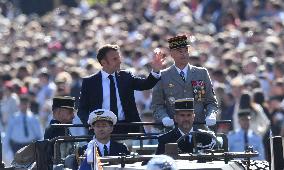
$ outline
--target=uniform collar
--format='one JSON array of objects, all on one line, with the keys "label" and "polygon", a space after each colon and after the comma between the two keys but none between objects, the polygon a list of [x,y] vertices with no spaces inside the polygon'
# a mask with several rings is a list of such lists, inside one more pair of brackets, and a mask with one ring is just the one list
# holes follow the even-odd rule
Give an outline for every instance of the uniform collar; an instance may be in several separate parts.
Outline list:
[{"label": "uniform collar", "polygon": [[182,71],[186,74],[188,70],[188,67],[190,66],[186,65],[182,70],[175,66],[175,67],[179,74],[180,74],[181,70]]},{"label": "uniform collar", "polygon": [[[247,135],[250,136],[254,133],[253,132],[251,129],[248,129]],[[236,130],[244,134],[246,132],[244,130],[240,128],[241,129]]]},{"label": "uniform collar", "polygon": [[[181,131],[178,127],[178,129],[182,136],[186,135],[184,134],[186,133],[182,132],[182,129]],[[190,131],[189,130],[189,134],[191,132],[193,132],[193,126]]]},{"label": "uniform collar", "polygon": [[105,147],[103,146],[106,145],[109,151],[110,148],[110,140],[105,144],[102,143],[100,142],[96,139],[95,140],[96,142],[98,147],[101,148]]},{"label": "uniform collar", "polygon": [[53,119],[50,121],[50,124],[61,124],[61,122],[57,120]]}]

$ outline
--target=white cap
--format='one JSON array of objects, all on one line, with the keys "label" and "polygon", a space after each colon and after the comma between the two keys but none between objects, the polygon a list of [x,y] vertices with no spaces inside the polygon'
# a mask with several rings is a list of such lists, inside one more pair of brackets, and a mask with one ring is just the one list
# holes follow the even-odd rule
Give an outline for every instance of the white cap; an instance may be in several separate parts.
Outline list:
[{"label": "white cap", "polygon": [[102,120],[109,121],[113,123],[113,125],[115,125],[117,121],[117,117],[112,111],[104,109],[98,109],[90,113],[87,124],[91,125],[95,122],[99,120]]},{"label": "white cap", "polygon": [[177,170],[178,168],[177,169],[177,165],[174,160],[174,159],[169,156],[165,155],[156,155],[148,162],[147,166],[147,170],[165,170],[163,169],[172,170]]}]

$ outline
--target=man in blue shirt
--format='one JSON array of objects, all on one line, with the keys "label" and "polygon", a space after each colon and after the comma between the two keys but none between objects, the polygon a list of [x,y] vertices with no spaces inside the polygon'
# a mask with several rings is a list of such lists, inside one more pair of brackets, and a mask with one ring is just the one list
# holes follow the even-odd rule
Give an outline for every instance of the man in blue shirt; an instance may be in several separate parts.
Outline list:
[{"label": "man in blue shirt", "polygon": [[249,109],[243,109],[238,111],[238,121],[240,125],[240,129],[238,129],[235,131],[230,132],[228,135],[229,151],[234,152],[239,152],[243,151],[249,146],[253,146],[253,149],[259,153],[259,156],[253,159],[260,160],[264,160],[264,149],[261,137],[250,129],[251,110]]},{"label": "man in blue shirt", "polygon": [[30,101],[28,97],[24,96],[23,95],[20,99],[20,110],[13,115],[9,120],[7,127],[5,139],[4,143],[4,147],[8,149],[7,150],[6,155],[11,155],[11,151],[13,156],[18,150],[34,141],[35,140],[39,140],[43,138],[43,131],[39,120],[30,110]]}]

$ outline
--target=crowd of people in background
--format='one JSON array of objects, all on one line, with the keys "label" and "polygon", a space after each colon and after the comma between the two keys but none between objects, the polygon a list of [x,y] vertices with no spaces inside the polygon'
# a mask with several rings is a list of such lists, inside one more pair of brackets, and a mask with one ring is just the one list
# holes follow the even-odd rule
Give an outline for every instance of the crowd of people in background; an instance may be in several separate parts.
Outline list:
[{"label": "crowd of people in background", "polygon": [[[265,140],[269,134],[284,136],[284,21],[283,3],[279,0],[182,0],[175,1],[165,0],[123,0],[95,1],[91,3],[81,0],[77,7],[58,6],[51,11],[41,15],[32,14],[26,15],[22,13],[13,2],[0,0],[0,98],[1,136],[4,137],[9,123],[21,108],[20,98],[24,96],[29,98],[29,110],[38,118],[43,129],[45,129],[52,118],[52,97],[69,95],[76,98],[76,107],[78,104],[82,78],[97,72],[101,67],[96,59],[97,51],[103,44],[118,44],[121,48],[121,53],[123,57],[122,68],[131,70],[135,75],[146,77],[151,70],[150,63],[154,48],[161,47],[167,47],[167,39],[176,35],[185,34],[190,38],[190,64],[207,68],[209,72],[216,94],[219,105],[218,119],[228,119],[234,122],[231,128],[226,125],[219,125],[217,131],[227,133],[238,126],[237,114],[239,109],[253,109],[251,128]],[[151,90],[136,93],[137,107],[143,119],[143,112],[149,114],[151,102]],[[169,56],[166,60],[166,67],[170,66],[173,62]],[[83,135],[84,131],[76,131],[72,132]],[[80,122],[77,116],[73,122]],[[163,49],[168,57],[167,49]]]}]

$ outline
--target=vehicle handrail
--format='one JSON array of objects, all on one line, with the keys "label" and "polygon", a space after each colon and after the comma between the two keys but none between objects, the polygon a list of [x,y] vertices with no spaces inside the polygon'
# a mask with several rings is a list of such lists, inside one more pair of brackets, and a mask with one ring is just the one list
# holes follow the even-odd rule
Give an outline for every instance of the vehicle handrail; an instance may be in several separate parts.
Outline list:
[{"label": "vehicle handrail", "polygon": [[[152,122],[131,122],[125,123],[127,122],[120,122],[122,123],[118,123],[114,126],[118,125],[121,126],[141,126],[148,125],[163,126],[163,124],[162,123]],[[62,127],[60,126],[67,127],[86,127],[86,128],[90,127],[90,125],[84,124],[51,124],[51,126]],[[216,124],[231,124],[231,120],[218,120],[217,119]],[[206,122],[204,121],[200,122],[193,122],[194,125],[199,125],[206,124]]]}]

